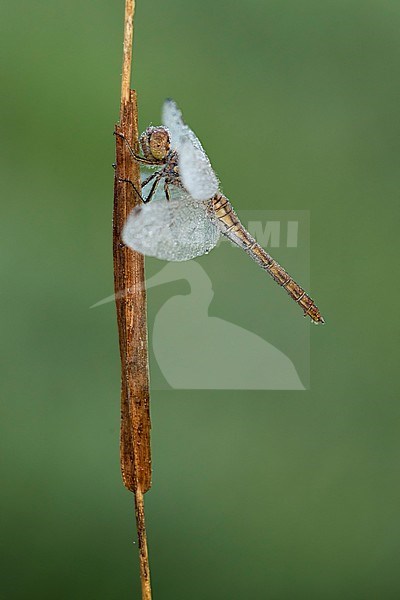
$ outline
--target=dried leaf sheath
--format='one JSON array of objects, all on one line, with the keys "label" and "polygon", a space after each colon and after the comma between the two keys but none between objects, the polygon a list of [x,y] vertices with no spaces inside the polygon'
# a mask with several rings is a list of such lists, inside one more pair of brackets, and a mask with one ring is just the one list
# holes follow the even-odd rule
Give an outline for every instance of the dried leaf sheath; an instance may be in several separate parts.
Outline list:
[{"label": "dried leaf sheath", "polygon": [[[132,186],[119,182],[118,178],[131,179],[140,190],[139,166],[132,160],[126,145],[120,137],[116,136],[116,173],[114,183],[113,240],[114,272],[114,286],[117,297],[116,302],[120,347],[121,365],[121,468],[124,485],[134,493],[138,486],[143,494],[147,491],[151,484],[150,428],[146,309],[146,293],[144,283],[144,257],[123,245],[121,241],[121,232],[127,216],[137,202]],[[136,99],[135,91],[131,91],[129,101],[123,103],[120,124],[116,126],[116,132],[123,133],[136,149],[138,134]]]}]

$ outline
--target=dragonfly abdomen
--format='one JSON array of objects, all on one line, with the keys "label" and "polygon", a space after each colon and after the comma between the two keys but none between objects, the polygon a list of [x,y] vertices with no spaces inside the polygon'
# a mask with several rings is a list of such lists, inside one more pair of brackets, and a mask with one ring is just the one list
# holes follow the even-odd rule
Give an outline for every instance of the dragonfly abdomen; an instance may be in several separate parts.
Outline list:
[{"label": "dragonfly abdomen", "polygon": [[314,323],[325,322],[319,310],[315,303],[306,293],[289,275],[257,242],[244,227],[241,223],[228,199],[221,194],[217,194],[212,198],[210,208],[214,215],[217,219],[222,233],[234,243],[240,247],[256,262],[273,277],[273,278],[280,286],[284,288],[291,298],[303,308],[304,316],[309,315]]}]

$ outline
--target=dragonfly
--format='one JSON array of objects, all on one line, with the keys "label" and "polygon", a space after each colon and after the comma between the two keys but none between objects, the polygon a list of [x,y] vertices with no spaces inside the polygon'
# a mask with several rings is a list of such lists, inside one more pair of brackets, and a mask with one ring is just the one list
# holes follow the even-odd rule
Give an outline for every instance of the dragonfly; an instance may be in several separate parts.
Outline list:
[{"label": "dragonfly", "polygon": [[[162,126],[149,126],[142,134],[139,139],[142,154],[137,154],[123,135],[119,134],[124,140],[134,160],[143,165],[157,170],[142,180],[142,194],[130,179],[120,179],[132,185],[142,201],[129,214],[122,233],[122,241],[132,249],[146,255],[169,261],[185,261],[208,253],[216,246],[221,236],[225,236],[234,244],[242,249],[284,289],[314,323],[325,322],[316,304],[305,291],[286,271],[250,234],[240,221],[228,198],[221,192],[219,182],[208,157],[196,135],[184,121],[180,109],[171,98],[164,102],[162,113]],[[145,188],[147,195],[142,195]]]}]

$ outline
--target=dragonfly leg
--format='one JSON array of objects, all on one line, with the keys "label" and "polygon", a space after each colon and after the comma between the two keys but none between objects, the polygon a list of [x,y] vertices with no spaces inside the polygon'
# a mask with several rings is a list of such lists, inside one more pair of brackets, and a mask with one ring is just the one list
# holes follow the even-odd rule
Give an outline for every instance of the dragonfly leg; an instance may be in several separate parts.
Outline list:
[{"label": "dragonfly leg", "polygon": [[153,179],[159,175],[159,172],[155,172],[157,173],[154,173],[141,182],[141,184],[142,188],[148,184]]},{"label": "dragonfly leg", "polygon": [[151,200],[155,193],[161,178],[161,173],[159,172],[154,174],[142,183],[142,186],[147,184],[151,180],[156,177],[156,179],[153,184],[147,197],[145,198],[140,194],[133,182],[129,179],[122,178],[118,178],[118,181],[128,183],[131,185],[135,192],[143,203],[147,203]]},{"label": "dragonfly leg", "polygon": [[159,174],[158,176],[154,182],[148,195],[144,200],[144,198],[142,199],[144,203],[146,203],[150,202],[156,191],[161,178]]},{"label": "dragonfly leg", "polygon": [[125,144],[126,144],[131,155],[136,161],[142,164],[151,165],[156,165],[160,163],[156,162],[144,158],[139,155],[136,154],[133,149],[129,142],[123,134],[114,131],[114,134],[124,140]]},{"label": "dragonfly leg", "polygon": [[144,199],[134,184],[130,179],[118,178],[118,181],[121,182],[129,183],[132,187],[134,191],[138,196],[142,202],[146,202],[145,201]]},{"label": "dragonfly leg", "polygon": [[170,197],[169,188],[167,181],[165,179],[164,186],[164,191],[167,201],[170,201]]}]

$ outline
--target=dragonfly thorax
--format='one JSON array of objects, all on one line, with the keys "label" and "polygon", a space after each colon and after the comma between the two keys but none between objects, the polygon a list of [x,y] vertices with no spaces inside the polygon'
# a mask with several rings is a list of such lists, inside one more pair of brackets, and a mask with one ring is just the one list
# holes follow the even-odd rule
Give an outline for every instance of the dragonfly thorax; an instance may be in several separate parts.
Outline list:
[{"label": "dragonfly thorax", "polygon": [[170,150],[170,138],[168,130],[164,127],[160,126],[154,127],[153,126],[147,128],[142,134],[140,138],[140,142],[144,156],[149,160],[153,160],[161,162],[164,162]]}]

